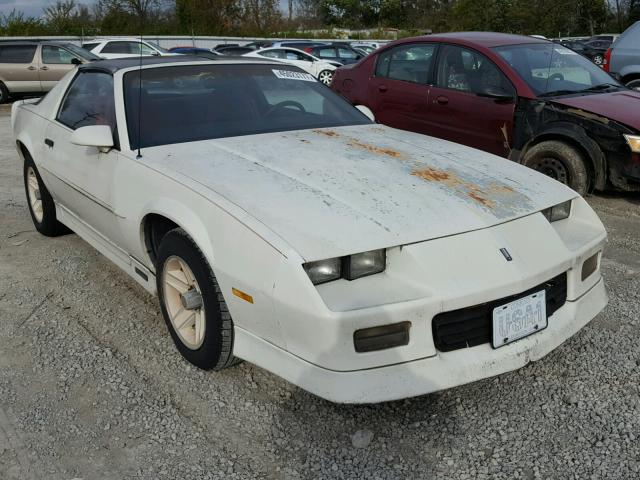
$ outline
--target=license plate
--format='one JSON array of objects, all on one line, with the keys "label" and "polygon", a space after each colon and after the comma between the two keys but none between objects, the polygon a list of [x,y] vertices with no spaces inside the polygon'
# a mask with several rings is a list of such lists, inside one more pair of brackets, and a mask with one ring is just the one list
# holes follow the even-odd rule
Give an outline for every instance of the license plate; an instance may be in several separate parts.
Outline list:
[{"label": "license plate", "polygon": [[493,348],[498,348],[530,335],[547,327],[546,302],[546,291],[542,290],[497,307],[493,311],[493,340],[492,344]]}]

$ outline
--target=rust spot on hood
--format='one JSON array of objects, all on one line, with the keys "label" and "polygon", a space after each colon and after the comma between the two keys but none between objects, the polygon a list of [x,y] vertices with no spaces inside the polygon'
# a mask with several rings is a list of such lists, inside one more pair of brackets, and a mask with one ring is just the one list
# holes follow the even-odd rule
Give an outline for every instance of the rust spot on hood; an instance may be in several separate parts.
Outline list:
[{"label": "rust spot on hood", "polygon": [[453,171],[449,170],[444,170],[432,167],[428,167],[420,169],[413,170],[411,174],[426,181],[439,183],[450,188],[460,195],[465,196],[487,208],[492,208],[496,206],[496,200],[490,197],[494,195],[500,196],[511,195],[516,193],[510,186],[495,182],[490,182],[483,184],[479,184],[473,183],[461,177]]},{"label": "rust spot on hood", "polygon": [[354,139],[352,139],[346,144],[349,146],[361,148],[370,152],[378,154],[385,155],[395,158],[399,158],[403,156],[400,152],[389,148],[378,147],[373,145],[367,144]]},{"label": "rust spot on hood", "polygon": [[326,130],[317,129],[313,130],[314,133],[330,137],[338,137],[339,135],[339,133],[338,133],[333,130]]}]

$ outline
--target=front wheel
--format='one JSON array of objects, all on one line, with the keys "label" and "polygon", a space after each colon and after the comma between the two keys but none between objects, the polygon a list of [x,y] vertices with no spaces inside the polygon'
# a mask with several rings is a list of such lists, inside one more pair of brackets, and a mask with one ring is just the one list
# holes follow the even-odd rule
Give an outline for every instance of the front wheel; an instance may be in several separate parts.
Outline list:
[{"label": "front wheel", "polygon": [[184,358],[195,366],[204,369],[220,370],[234,364],[236,360],[232,355],[233,345],[233,322],[215,276],[203,254],[195,243],[183,229],[178,228],[168,232],[161,241],[158,253],[156,277],[157,287],[162,313],[175,345]]},{"label": "front wheel", "polygon": [[626,83],[626,86],[631,89],[640,91],[640,79],[635,79]]},{"label": "front wheel", "polygon": [[548,176],[560,182],[565,184],[583,196],[588,192],[589,184],[589,176],[586,164],[582,154],[573,147],[562,141],[545,141],[533,146],[526,154],[523,161],[523,164]]},{"label": "front wheel", "polygon": [[323,70],[318,76],[318,78],[320,82],[328,86],[330,86],[332,82],[333,78],[333,72],[329,70]]}]

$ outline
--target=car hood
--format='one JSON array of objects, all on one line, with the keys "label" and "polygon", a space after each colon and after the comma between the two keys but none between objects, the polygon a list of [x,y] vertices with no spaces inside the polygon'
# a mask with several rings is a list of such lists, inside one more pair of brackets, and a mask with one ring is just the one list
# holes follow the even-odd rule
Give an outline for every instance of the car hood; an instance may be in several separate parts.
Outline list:
[{"label": "car hood", "polygon": [[346,255],[381,248],[408,244],[485,228],[533,213],[578,196],[575,192],[546,176],[510,161],[477,150],[434,138],[377,125],[292,131],[177,144],[147,149],[142,156],[149,165],[200,189],[210,190],[232,202],[283,239],[307,261]]},{"label": "car hood", "polygon": [[600,116],[605,117],[602,121],[609,119],[616,121],[636,130],[640,130],[640,115],[637,114],[640,109],[640,93],[632,90],[617,91],[619,92],[594,94],[558,99],[554,99],[553,102],[559,104]]}]

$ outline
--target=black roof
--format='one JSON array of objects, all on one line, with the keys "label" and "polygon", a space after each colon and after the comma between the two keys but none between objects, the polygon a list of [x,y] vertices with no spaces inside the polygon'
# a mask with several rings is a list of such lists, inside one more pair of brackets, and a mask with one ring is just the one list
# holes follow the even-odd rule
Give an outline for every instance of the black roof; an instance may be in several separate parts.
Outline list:
[{"label": "black roof", "polygon": [[210,59],[195,55],[184,55],[183,54],[168,56],[150,56],[134,57],[119,59],[108,59],[98,60],[78,66],[78,70],[99,70],[113,74],[120,70],[138,66],[160,65],[170,63],[179,63],[202,62],[218,63],[222,62],[229,63],[264,63],[277,64],[281,65],[281,63],[273,60],[250,57],[221,56],[218,58]]}]

